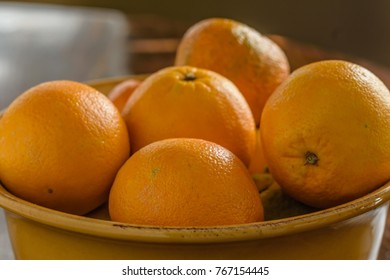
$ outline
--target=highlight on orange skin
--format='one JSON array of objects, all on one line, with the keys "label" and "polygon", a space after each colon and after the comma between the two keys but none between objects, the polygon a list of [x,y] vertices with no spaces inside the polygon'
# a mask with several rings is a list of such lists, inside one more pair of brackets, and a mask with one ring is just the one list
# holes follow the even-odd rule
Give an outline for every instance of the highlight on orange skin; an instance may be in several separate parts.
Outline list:
[{"label": "highlight on orange skin", "polygon": [[123,116],[127,124],[133,153],[146,145],[159,140],[182,137],[189,138],[198,138],[214,142],[230,150],[240,158],[247,166],[255,148],[256,134],[255,122],[248,105],[241,93],[233,83],[218,73],[209,70],[187,66],[177,66],[164,68],[146,78],[134,92],[123,111]]},{"label": "highlight on orange skin", "polygon": [[87,85],[72,81],[51,81],[34,86],[16,98],[7,109],[0,120],[0,180],[9,191],[18,197],[39,205],[69,213],[81,215],[87,213],[105,202],[108,197],[109,190],[117,172],[129,156],[130,145],[126,125],[118,110],[106,96]]},{"label": "highlight on orange skin", "polygon": [[262,111],[266,101],[279,84],[287,78],[290,72],[290,66],[287,58],[283,50],[274,42],[250,26],[234,20],[223,18],[209,18],[196,23],[187,30],[182,39],[176,52],[175,65],[188,65],[208,69],[221,74],[233,82],[244,96],[250,107],[255,119],[256,125],[259,126]]},{"label": "highlight on orange skin", "polygon": [[243,164],[233,153],[219,145],[200,139],[178,138],[172,138],[155,142],[144,147],[131,156],[119,171],[111,190],[109,198],[109,212],[112,220],[120,222],[135,224],[161,226],[211,226],[241,224],[263,221],[264,217],[263,205],[255,184],[247,169]]},{"label": "highlight on orange skin", "polygon": [[346,61],[330,60],[308,64],[294,71],[286,81],[271,95],[264,108],[260,129],[264,152],[272,175],[287,194],[310,206],[318,208],[328,208],[363,196],[386,182],[390,179],[390,92],[380,79],[363,67]]}]

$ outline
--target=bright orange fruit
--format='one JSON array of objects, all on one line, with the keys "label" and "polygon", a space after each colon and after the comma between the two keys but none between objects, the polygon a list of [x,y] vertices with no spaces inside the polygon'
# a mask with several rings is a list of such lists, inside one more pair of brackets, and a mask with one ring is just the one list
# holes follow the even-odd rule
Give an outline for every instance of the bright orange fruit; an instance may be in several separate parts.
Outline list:
[{"label": "bright orange fruit", "polygon": [[235,153],[247,166],[255,148],[256,134],[255,123],[248,104],[235,85],[224,77],[212,71],[186,66],[179,67],[168,67],[151,75],[136,89],[126,105],[123,115],[128,127],[133,152],[153,142],[164,139],[181,137],[190,138],[198,138],[211,141],[221,145]]},{"label": "bright orange fruit", "polygon": [[255,184],[245,166],[233,153],[219,145],[205,140],[197,139],[178,138],[158,141],[144,147],[130,157],[118,173],[109,196],[109,212],[112,220],[134,224],[162,226],[210,226],[240,224],[261,221],[264,217],[262,203]]},{"label": "bright orange fruit", "polygon": [[313,63],[302,67],[295,71],[291,75],[274,93],[269,99],[264,109],[260,129],[265,156],[271,172],[274,178],[289,195],[313,207],[326,208],[355,199],[368,193],[386,182],[390,177],[390,92],[376,76],[365,68],[349,62],[332,60]]},{"label": "bright orange fruit", "polygon": [[6,111],[0,121],[0,180],[8,190],[19,197],[34,203],[54,209],[76,214],[85,214],[98,206],[107,200],[110,188],[117,172],[129,156],[129,141],[126,126],[119,112],[106,96],[87,85],[71,81],[54,81],[40,84],[28,90],[17,98]]},{"label": "bright orange fruit", "polygon": [[284,53],[280,47],[267,37],[262,35],[256,30],[240,22],[228,19],[220,18],[210,18],[201,21],[190,27],[183,37],[177,50],[175,65],[188,65],[208,69],[219,73],[231,80],[239,89],[247,100],[255,119],[257,125],[259,124],[261,115],[265,102],[278,85],[288,77],[290,69],[289,63]]}]

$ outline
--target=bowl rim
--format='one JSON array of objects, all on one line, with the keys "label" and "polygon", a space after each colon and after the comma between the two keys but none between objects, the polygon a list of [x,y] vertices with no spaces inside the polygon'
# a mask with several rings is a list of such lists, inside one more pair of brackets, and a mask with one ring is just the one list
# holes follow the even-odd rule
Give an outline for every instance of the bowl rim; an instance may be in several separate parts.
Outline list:
[{"label": "bowl rim", "polygon": [[129,224],[70,214],[44,207],[24,200],[13,195],[0,184],[0,206],[6,210],[6,216],[12,213],[37,223],[75,233],[84,234],[96,237],[135,242],[170,243],[217,243],[243,241],[271,238],[320,229],[330,225],[345,221],[380,207],[390,201],[390,181],[374,191],[360,198],[334,207],[302,215],[280,219],[237,225],[206,227],[170,227],[152,226]]}]

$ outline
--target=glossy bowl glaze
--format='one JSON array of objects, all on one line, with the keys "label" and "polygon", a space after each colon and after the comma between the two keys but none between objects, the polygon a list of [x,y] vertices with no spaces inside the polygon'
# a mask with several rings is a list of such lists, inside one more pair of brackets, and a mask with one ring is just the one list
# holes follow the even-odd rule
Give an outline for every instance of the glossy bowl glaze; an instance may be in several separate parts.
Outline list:
[{"label": "glossy bowl glaze", "polygon": [[[0,186],[0,206],[4,208],[11,242],[16,259],[373,259],[377,258],[384,231],[390,196],[390,182],[369,194],[351,202],[328,209],[304,215],[289,218],[242,225],[196,228],[157,227],[133,225],[109,221],[106,207],[102,206],[86,216],[77,216],[53,210],[33,204],[16,197]],[[92,86],[105,93],[126,77],[122,78],[91,82]]]}]

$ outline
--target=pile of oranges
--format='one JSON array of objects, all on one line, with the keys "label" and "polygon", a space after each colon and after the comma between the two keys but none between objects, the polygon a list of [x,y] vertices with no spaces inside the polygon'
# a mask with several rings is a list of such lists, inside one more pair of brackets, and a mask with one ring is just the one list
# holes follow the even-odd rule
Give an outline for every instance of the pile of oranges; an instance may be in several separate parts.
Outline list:
[{"label": "pile of oranges", "polygon": [[376,76],[363,67],[346,61],[332,60],[308,64],[290,73],[289,63],[283,51],[272,41],[247,25],[230,19],[212,18],[196,23],[185,33],[179,46],[174,64],[149,75],[145,80],[129,79],[119,84],[106,96],[88,85],[71,81],[53,81],[40,84],[28,90],[17,98],[4,113],[0,121],[0,180],[5,188],[19,197],[42,206],[82,216],[108,201],[108,210],[112,220],[134,224],[163,226],[213,226],[249,223],[263,221],[265,216],[262,198],[254,179],[255,174],[268,172],[286,195],[306,205],[319,209],[336,206],[367,194],[390,179],[390,92]]}]

